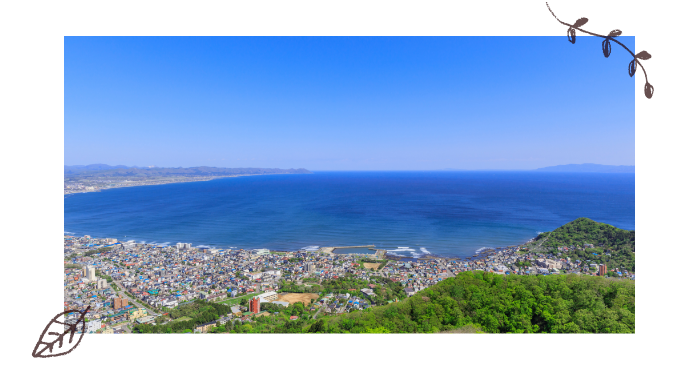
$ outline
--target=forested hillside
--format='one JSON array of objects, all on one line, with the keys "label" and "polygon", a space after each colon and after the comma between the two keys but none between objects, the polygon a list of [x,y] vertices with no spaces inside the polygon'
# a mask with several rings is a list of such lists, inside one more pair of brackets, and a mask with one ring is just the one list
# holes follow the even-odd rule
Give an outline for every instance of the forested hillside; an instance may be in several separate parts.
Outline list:
[{"label": "forested hillside", "polygon": [[579,218],[558,228],[551,232],[546,232],[539,234],[534,241],[541,241],[540,246],[551,248],[556,248],[560,246],[576,246],[580,247],[586,244],[591,244],[614,250],[619,250],[623,248],[629,248],[634,251],[635,247],[635,231],[619,229],[608,224],[600,223],[587,218]]},{"label": "forested hillside", "polygon": [[192,332],[197,325],[207,323],[215,320],[231,312],[230,307],[226,305],[200,300],[195,300],[185,305],[181,305],[173,309],[167,309],[170,316],[174,321],[164,324],[153,325],[149,324],[138,324],[134,326],[133,333],[173,333]]},{"label": "forested hillside", "polygon": [[[620,267],[635,272],[635,231],[619,229],[608,224],[597,222],[587,218],[579,218],[552,231],[539,234],[528,247],[534,251],[547,251],[558,252],[559,247],[575,248],[570,250],[569,255],[572,260],[580,259],[589,260],[607,265],[609,269]],[[584,248],[584,244],[592,244],[594,248]]]},{"label": "forested hillside", "polygon": [[[213,333],[389,333],[483,332],[492,333],[635,333],[635,281],[579,275],[524,276],[514,275],[499,275],[487,272],[476,271],[460,273],[399,302],[341,315],[313,319],[308,306],[298,303],[285,307],[264,303],[262,308],[273,315],[256,317],[250,321],[235,324],[231,321],[212,330]],[[169,311],[175,321],[160,325],[136,325],[133,332],[148,333],[190,332],[198,324],[211,321],[230,312],[230,307],[221,304],[196,301]],[[295,321],[289,319],[294,315],[303,317]]]},{"label": "forested hillside", "polygon": [[474,326],[490,333],[512,332],[521,333],[635,333],[635,288],[634,281],[575,275],[529,276],[509,275],[505,276],[482,272],[465,272],[443,281],[405,300],[389,305],[330,318],[322,325],[322,332],[413,332],[430,332],[451,331],[463,327]]}]

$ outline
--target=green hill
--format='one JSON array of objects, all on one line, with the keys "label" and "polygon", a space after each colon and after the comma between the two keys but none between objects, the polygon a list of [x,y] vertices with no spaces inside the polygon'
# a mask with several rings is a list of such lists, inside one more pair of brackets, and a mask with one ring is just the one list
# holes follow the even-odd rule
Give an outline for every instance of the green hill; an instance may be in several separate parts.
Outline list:
[{"label": "green hill", "polygon": [[[573,274],[543,276],[501,275],[480,271],[467,271],[442,281],[401,301],[336,316],[326,316],[316,320],[309,306],[297,303],[288,307],[273,305],[273,315],[256,317],[249,321],[234,324],[229,322],[212,330],[216,332],[250,333],[480,333],[635,333],[635,284],[634,280],[607,278]],[[193,330],[195,325],[213,320],[231,311],[226,305],[198,301],[168,311],[173,319],[188,315],[192,320],[156,325],[136,325],[133,332],[150,333],[173,333]],[[291,315],[300,316],[299,320],[291,321]]]},{"label": "green hill", "polygon": [[538,235],[534,241],[540,241],[539,246],[543,246],[549,248],[555,248],[563,246],[571,246],[582,247],[586,244],[592,244],[598,246],[616,250],[626,247],[631,248],[634,252],[635,242],[635,232],[630,230],[625,230],[614,227],[608,224],[600,223],[587,218],[579,218],[558,228],[551,232],[545,232]]},{"label": "green hill", "polygon": [[469,331],[473,332],[482,331],[490,333],[635,333],[635,281],[576,275],[528,276],[514,275],[503,276],[485,272],[462,272],[454,278],[449,278],[402,301],[364,311],[359,311],[330,318],[317,326],[322,326],[321,332],[336,333],[385,332],[402,333]]},{"label": "green hill", "polygon": [[[597,222],[587,218],[579,218],[552,231],[539,234],[529,246],[532,251],[539,251],[560,252],[559,248],[568,247],[570,258],[574,260],[578,259],[594,261],[606,264],[610,268],[621,267],[634,272],[635,246],[635,231],[619,229],[608,224]],[[584,247],[590,244],[594,247]]]}]

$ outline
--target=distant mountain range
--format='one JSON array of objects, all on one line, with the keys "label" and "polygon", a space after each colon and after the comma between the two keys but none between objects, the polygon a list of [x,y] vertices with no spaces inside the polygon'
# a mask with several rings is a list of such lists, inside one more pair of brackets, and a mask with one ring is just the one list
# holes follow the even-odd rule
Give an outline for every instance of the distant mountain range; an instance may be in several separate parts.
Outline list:
[{"label": "distant mountain range", "polygon": [[490,171],[494,172],[499,171],[524,171],[547,172],[565,172],[588,173],[635,173],[635,166],[621,166],[605,165],[589,163],[582,164],[573,164],[545,167],[532,170],[518,170],[514,169],[508,170],[486,170],[464,169],[449,168],[441,169],[445,171]]},{"label": "distant mountain range", "polygon": [[82,165],[64,166],[64,173],[68,174],[71,173],[78,173],[88,171],[92,171],[107,170],[116,169],[139,168],[135,166],[129,167],[124,165],[120,165],[112,166],[105,164],[91,164],[89,165]]},{"label": "distant mountain range", "polygon": [[64,176],[79,177],[162,177],[168,176],[189,177],[207,177],[236,175],[269,174],[302,174],[313,173],[304,168],[296,169],[262,168],[226,168],[210,167],[170,168],[148,167],[130,167],[122,165],[112,166],[104,164],[92,164],[86,165],[64,166]]},{"label": "distant mountain range", "polygon": [[574,164],[562,165],[539,168],[533,171],[546,172],[566,172],[589,173],[635,173],[635,166],[622,166],[604,165],[588,163],[582,164]]}]

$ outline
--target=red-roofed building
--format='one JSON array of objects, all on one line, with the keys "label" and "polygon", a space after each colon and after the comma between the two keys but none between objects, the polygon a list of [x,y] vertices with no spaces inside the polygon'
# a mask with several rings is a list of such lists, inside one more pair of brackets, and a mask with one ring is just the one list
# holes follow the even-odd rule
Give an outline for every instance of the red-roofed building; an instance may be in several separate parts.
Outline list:
[{"label": "red-roofed building", "polygon": [[255,314],[258,314],[260,311],[260,299],[258,298],[254,298],[249,301],[249,311]]}]

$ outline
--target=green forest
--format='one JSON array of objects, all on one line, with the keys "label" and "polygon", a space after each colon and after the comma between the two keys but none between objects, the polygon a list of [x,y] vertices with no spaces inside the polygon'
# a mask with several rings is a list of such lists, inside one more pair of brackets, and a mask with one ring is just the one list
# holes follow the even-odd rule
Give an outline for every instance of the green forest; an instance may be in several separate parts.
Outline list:
[{"label": "green forest", "polygon": [[112,247],[104,247],[96,249],[92,250],[89,250],[81,254],[81,256],[88,257],[86,256],[91,256],[97,254],[106,253],[111,251],[112,249]]},{"label": "green forest", "polygon": [[[559,252],[558,247],[576,247],[567,254],[573,261],[578,259],[592,261],[604,264],[610,269],[618,267],[635,272],[635,231],[619,229],[608,224],[597,222],[587,218],[579,218],[552,231],[539,234],[529,246],[532,251],[547,251],[555,253]],[[584,244],[592,244],[595,248],[584,248]]]},{"label": "green forest", "polygon": [[138,324],[134,326],[133,333],[180,333],[193,331],[196,326],[205,323],[213,321],[231,312],[230,306],[201,300],[194,300],[193,302],[181,305],[173,309],[164,308],[173,320],[173,321],[166,324],[157,325],[145,324]]},{"label": "green forest", "polygon": [[[314,313],[300,303],[285,307],[263,303],[263,310],[270,312],[272,316],[258,316],[247,322],[235,324],[231,321],[211,332],[250,333],[422,333],[455,332],[512,333],[635,333],[635,285],[633,280],[604,278],[582,275],[561,275],[539,276],[501,275],[479,271],[468,271],[447,279],[408,298],[385,305],[341,315],[323,316],[313,320]],[[133,332],[150,333],[189,332],[198,324],[213,320],[229,312],[229,307],[219,304],[197,301],[170,311],[171,317],[177,321],[161,325],[137,325]],[[356,284],[357,280],[341,280],[327,287],[338,291]],[[292,315],[301,317],[294,321],[289,320]]]},{"label": "green forest", "polygon": [[477,271],[460,273],[454,278],[449,278],[402,301],[383,306],[329,318],[324,324],[322,332],[339,333],[383,332],[407,332],[411,333],[452,331],[464,327],[473,326],[479,330],[491,333],[635,333],[635,288],[634,281],[609,279],[582,275],[561,275],[541,276],[499,275]]},{"label": "green forest", "polygon": [[318,293],[322,291],[322,287],[319,285],[308,284],[311,286],[299,285],[293,282],[288,282],[280,279],[279,284],[279,288],[278,292],[283,293],[283,292],[294,293]]}]

